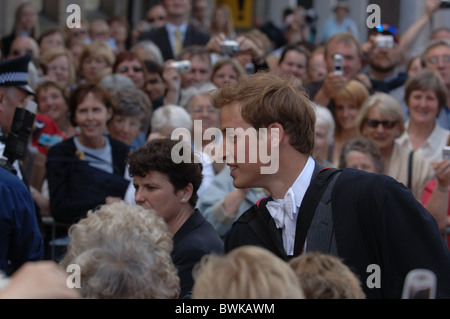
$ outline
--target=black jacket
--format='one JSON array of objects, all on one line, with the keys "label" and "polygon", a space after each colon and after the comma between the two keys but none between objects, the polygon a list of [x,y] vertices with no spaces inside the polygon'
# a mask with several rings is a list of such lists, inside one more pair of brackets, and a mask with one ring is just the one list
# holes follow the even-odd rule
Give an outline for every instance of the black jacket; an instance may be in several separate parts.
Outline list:
[{"label": "black jacket", "polygon": [[[409,271],[419,268],[431,269],[437,275],[437,298],[450,298],[450,253],[440,233],[436,222],[430,213],[418,202],[407,188],[390,177],[384,175],[370,174],[360,171],[348,169],[343,171],[327,191],[317,207],[315,215],[307,236],[306,251],[318,251],[339,256],[357,275],[368,298],[400,298],[405,278]],[[255,205],[242,215],[234,224],[226,239],[225,252],[244,245],[257,245],[268,249],[285,260],[289,260],[284,251],[280,233],[263,203],[259,208]],[[370,289],[366,283],[372,273],[367,269],[371,265],[378,265],[381,270],[381,288]],[[316,165],[315,175],[319,170]]]},{"label": "black jacket", "polygon": [[[167,31],[164,26],[142,34],[139,40],[150,40],[156,44],[160,48],[164,61],[175,58],[172,49]],[[193,45],[199,45],[203,46],[207,44],[210,39],[210,35],[200,30],[194,28],[190,26],[188,26],[183,44],[183,48]]]},{"label": "black jacket", "polygon": [[48,153],[46,165],[50,196],[50,205],[51,213],[55,221],[71,224],[86,216],[87,211],[105,203],[105,198],[108,196],[119,197],[123,198],[129,183],[124,177],[126,165],[126,161],[129,149],[124,143],[111,139],[109,139],[111,145],[114,173],[110,174],[99,169],[90,166],[88,162],[79,159],[75,153],[77,149],[72,138],[51,147]]}]

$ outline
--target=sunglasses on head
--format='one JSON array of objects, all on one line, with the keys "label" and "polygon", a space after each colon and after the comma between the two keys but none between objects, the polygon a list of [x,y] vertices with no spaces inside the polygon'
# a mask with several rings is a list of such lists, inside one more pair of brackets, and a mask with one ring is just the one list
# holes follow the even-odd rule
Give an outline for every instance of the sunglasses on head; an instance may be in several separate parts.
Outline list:
[{"label": "sunglasses on head", "polygon": [[380,33],[384,33],[386,32],[390,33],[395,36],[397,36],[398,32],[398,30],[394,27],[390,25],[386,24],[381,24],[377,26],[376,27],[376,31]]},{"label": "sunglasses on head", "polygon": [[381,121],[368,119],[366,123],[369,127],[374,128],[378,128],[380,124],[382,125],[384,129],[393,129],[398,122],[399,121]]}]

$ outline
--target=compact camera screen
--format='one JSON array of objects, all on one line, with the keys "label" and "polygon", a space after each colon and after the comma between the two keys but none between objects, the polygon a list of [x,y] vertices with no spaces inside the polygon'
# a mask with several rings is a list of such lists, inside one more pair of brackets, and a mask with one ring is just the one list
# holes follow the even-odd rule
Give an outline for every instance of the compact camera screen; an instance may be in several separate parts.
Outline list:
[{"label": "compact camera screen", "polygon": [[240,49],[240,45],[238,42],[230,40],[225,40],[227,41],[222,42],[221,47],[221,51],[222,55],[227,56],[231,56],[239,54]]}]

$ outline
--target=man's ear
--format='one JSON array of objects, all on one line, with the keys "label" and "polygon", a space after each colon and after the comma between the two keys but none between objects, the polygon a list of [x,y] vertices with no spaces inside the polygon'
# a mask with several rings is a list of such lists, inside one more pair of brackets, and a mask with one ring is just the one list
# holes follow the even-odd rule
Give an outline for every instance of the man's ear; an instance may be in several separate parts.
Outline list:
[{"label": "man's ear", "polygon": [[282,125],[278,123],[273,123],[268,126],[268,131],[267,133],[269,138],[270,138],[272,148],[273,147],[279,147],[283,142],[286,136],[285,133],[284,129]]}]

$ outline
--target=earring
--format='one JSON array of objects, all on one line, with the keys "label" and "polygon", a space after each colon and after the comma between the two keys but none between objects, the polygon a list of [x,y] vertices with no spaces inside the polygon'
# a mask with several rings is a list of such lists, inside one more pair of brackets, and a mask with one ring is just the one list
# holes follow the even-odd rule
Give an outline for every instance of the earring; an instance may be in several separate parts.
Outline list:
[{"label": "earring", "polygon": [[183,197],[182,202],[186,202],[186,198],[184,198]]}]

